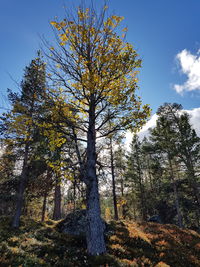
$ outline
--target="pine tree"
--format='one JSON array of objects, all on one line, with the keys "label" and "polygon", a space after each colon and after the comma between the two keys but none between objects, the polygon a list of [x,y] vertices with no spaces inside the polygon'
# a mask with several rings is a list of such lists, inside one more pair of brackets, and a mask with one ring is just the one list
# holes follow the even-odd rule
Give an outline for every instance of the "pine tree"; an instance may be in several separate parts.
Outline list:
[{"label": "pine tree", "polygon": [[16,173],[15,175],[16,154],[12,146],[7,144],[8,145],[2,145],[0,159],[0,214],[3,215],[7,214],[10,215],[12,214],[14,204],[16,199],[15,198],[16,190],[18,185],[18,181]]},{"label": "pine tree", "polygon": [[30,65],[25,68],[25,73],[23,79],[21,83],[21,94],[13,93],[10,90],[8,96],[11,102],[12,106],[12,110],[8,113],[3,115],[1,129],[4,129],[4,136],[6,140],[11,139],[15,146],[21,149],[22,157],[22,173],[21,171],[19,186],[17,194],[16,209],[12,225],[13,227],[18,228],[20,222],[20,218],[24,201],[24,194],[28,180],[28,166],[30,159],[30,155],[35,143],[37,139],[38,131],[37,123],[41,115],[42,102],[45,92],[46,81],[45,78],[45,65],[41,58],[40,52],[38,53],[38,57],[31,61]]},{"label": "pine tree", "polygon": [[[173,160],[177,157],[177,153],[175,143],[176,145],[177,134],[176,127],[173,123],[172,116],[168,112],[168,105],[164,105],[159,108],[157,113],[159,116],[157,121],[156,126],[151,132],[151,139],[154,143],[157,148],[157,150],[164,154],[164,156],[168,162],[169,178],[173,186],[174,200],[178,217],[178,223],[180,227],[183,227],[182,216],[180,207],[180,203],[179,194],[177,188],[176,176],[173,165]],[[175,103],[173,107],[175,112],[180,108]]]},{"label": "pine tree", "polygon": [[139,204],[137,205],[141,215],[142,220],[147,220],[147,207],[146,192],[145,188],[144,171],[144,160],[142,152],[141,142],[139,140],[137,135],[134,135],[130,146],[131,151],[130,152],[128,158],[127,165],[127,169],[126,176],[128,181],[133,183],[136,199],[138,200]]},{"label": "pine tree", "polygon": [[194,197],[194,201],[196,204],[196,208],[197,212],[196,219],[200,228],[199,222],[200,210],[200,193],[198,187],[197,169],[200,156],[199,147],[200,149],[200,139],[197,135],[195,131],[192,127],[189,120],[189,115],[185,112],[181,112],[182,106],[175,103],[173,104],[167,103],[162,107],[160,108],[160,112],[165,112],[165,118],[172,123],[175,133],[174,145],[173,149],[179,159],[179,162],[181,162],[185,165],[187,172],[187,178],[189,185],[193,192]]}]

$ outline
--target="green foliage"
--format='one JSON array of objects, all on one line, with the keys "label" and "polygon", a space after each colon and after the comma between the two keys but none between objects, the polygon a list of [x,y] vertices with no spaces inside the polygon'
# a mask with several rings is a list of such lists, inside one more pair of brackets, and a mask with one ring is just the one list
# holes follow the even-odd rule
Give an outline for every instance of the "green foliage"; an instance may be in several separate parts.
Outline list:
[{"label": "green foliage", "polygon": [[12,106],[10,112],[3,114],[1,123],[0,128],[5,139],[8,143],[15,144],[15,146],[22,146],[28,142],[33,143],[38,133],[37,129],[36,124],[41,114],[42,104],[45,94],[46,87],[45,72],[45,65],[41,58],[39,53],[38,57],[31,61],[30,65],[25,68],[24,76],[21,85],[21,94],[15,93],[8,89],[8,98],[10,101]]},{"label": "green foliage", "polygon": [[172,223],[181,225],[181,219],[186,227],[199,228],[199,209],[200,201],[199,194],[197,189],[199,181],[199,162],[200,158],[199,147],[200,143],[195,131],[190,124],[189,116],[181,111],[181,106],[177,104],[172,104],[166,103],[158,109],[158,118],[156,126],[150,132],[149,140],[145,138],[141,143],[136,136],[133,139],[130,152],[128,153],[126,171],[124,179],[125,183],[126,198],[129,209],[134,219],[139,219],[138,214],[146,213],[147,216],[150,217],[155,214],[159,214],[161,221],[165,223]]}]

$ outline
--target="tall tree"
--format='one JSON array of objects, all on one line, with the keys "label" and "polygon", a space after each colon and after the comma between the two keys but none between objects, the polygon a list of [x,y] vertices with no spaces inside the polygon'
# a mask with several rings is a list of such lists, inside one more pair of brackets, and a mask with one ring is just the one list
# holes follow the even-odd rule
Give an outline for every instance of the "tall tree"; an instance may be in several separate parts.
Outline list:
[{"label": "tall tree", "polygon": [[145,188],[146,200],[148,200],[148,215],[150,216],[154,215],[158,212],[156,208],[159,204],[160,201],[163,201],[163,196],[164,190],[162,190],[163,188],[164,181],[163,173],[164,169],[163,162],[163,158],[162,156],[153,144],[146,138],[144,138],[141,143],[142,161],[142,169],[145,181]]},{"label": "tall tree", "polygon": [[[125,171],[126,165],[125,154],[125,150],[122,144],[117,142],[117,147],[114,152],[114,157],[115,171],[115,175],[116,193],[118,194],[117,205],[121,214],[120,214],[123,219],[125,219],[127,215],[126,195],[125,180]],[[118,142],[120,140],[120,136],[119,138]]]},{"label": "tall tree", "polygon": [[10,91],[8,96],[12,104],[12,109],[10,113],[4,114],[2,119],[1,130],[4,130],[4,137],[8,139],[12,139],[16,146],[18,146],[22,151],[22,169],[20,181],[17,195],[16,208],[15,214],[13,220],[12,227],[19,227],[20,220],[24,199],[24,194],[26,186],[28,179],[28,163],[30,159],[29,156],[36,138],[38,131],[36,124],[41,112],[41,105],[42,99],[44,95],[46,82],[45,79],[45,65],[41,58],[40,53],[38,53],[38,57],[31,61],[30,65],[25,68],[25,72],[24,77],[21,83],[21,94],[19,95]]},{"label": "tall tree", "polygon": [[12,146],[8,145],[8,143],[4,143],[1,148],[0,163],[0,210],[0,214],[7,214],[11,215],[13,212],[13,208],[15,201],[16,187],[17,189],[18,184],[18,180],[15,174],[14,175],[15,170],[16,158],[17,157],[15,152]]},{"label": "tall tree", "polygon": [[[78,138],[86,141],[86,151],[87,157],[85,166],[80,162],[82,173],[82,179],[86,185],[87,191],[87,217],[88,221],[87,240],[87,247],[89,254],[96,255],[106,252],[104,238],[104,228],[100,215],[100,208],[98,186],[98,179],[96,169],[97,158],[96,151],[96,145],[97,139],[104,137],[113,132],[119,130],[124,130],[130,127],[135,128],[141,126],[149,113],[149,107],[146,105],[142,108],[141,100],[136,97],[137,80],[136,75],[141,63],[137,53],[130,44],[124,41],[125,28],[122,38],[116,32],[116,28],[124,18],[117,16],[106,17],[106,5],[99,14],[92,8],[79,7],[76,15],[67,14],[66,18],[60,22],[56,21],[51,22],[56,36],[57,44],[50,47],[50,62],[52,74],[52,80],[60,85],[63,91],[67,96],[66,101],[77,113],[76,123],[72,126]],[[112,128],[104,127],[112,121]]]},{"label": "tall tree", "polygon": [[136,194],[139,201],[139,209],[141,212],[141,216],[142,220],[146,220],[147,218],[147,203],[145,190],[144,173],[144,158],[142,152],[141,143],[139,140],[137,135],[134,135],[130,146],[131,150],[128,157],[127,168],[126,176],[128,181],[132,180],[132,182],[134,185]]},{"label": "tall tree", "polygon": [[[176,127],[175,128],[173,122],[168,115],[169,115],[165,106],[161,106],[158,110],[157,114],[159,115],[156,125],[156,126],[151,132],[151,139],[154,141],[155,145],[160,152],[163,153],[166,158],[168,163],[169,177],[171,181],[173,188],[174,196],[174,200],[178,217],[178,223],[180,227],[183,227],[182,214],[181,214],[179,194],[177,188],[176,175],[173,166],[173,161],[177,156],[175,143],[176,143],[177,134]],[[176,106],[175,109],[177,108]]]},{"label": "tall tree", "polygon": [[174,142],[174,150],[180,162],[184,163],[187,171],[187,179],[191,189],[192,189],[194,196],[198,213],[196,217],[199,223],[200,209],[200,194],[198,186],[197,172],[197,168],[200,157],[200,151],[199,153],[200,143],[200,139],[197,135],[195,131],[192,127],[189,120],[189,115],[185,112],[181,112],[182,106],[175,103],[171,104],[172,103],[166,103],[159,108],[159,113],[165,114],[166,119],[171,122],[172,126],[176,132]]}]

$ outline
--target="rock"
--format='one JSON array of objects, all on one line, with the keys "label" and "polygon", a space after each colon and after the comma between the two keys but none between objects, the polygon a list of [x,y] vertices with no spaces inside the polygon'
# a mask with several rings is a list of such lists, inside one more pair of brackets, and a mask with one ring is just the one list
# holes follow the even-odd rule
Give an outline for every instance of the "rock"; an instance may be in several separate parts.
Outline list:
[{"label": "rock", "polygon": [[162,221],[159,215],[155,215],[151,216],[148,220],[148,222],[151,222],[162,223]]},{"label": "rock", "polygon": [[[60,232],[75,236],[81,236],[85,237],[86,236],[87,224],[86,210],[77,210],[73,212],[68,214],[65,219],[64,219],[60,222],[57,224],[57,228]],[[102,221],[105,226],[105,232],[109,231],[107,223],[103,220]]]}]

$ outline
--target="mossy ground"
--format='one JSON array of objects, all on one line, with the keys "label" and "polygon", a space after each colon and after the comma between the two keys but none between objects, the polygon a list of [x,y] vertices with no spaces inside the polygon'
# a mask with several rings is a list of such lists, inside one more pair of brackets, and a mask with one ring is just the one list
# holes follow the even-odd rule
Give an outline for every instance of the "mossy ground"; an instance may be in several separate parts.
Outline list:
[{"label": "mossy ground", "polygon": [[5,217],[0,217],[0,266],[20,267],[45,266],[56,266],[61,267],[76,266],[74,267],[83,266],[133,266],[137,267],[141,266],[172,267],[190,267],[200,266],[200,235],[193,231],[189,230],[182,230],[173,225],[163,225],[152,223],[134,223],[122,221],[110,223],[110,234],[106,237],[107,247],[107,254],[103,256],[93,257],[88,256],[86,250],[86,241],[82,238],[77,238],[64,234],[58,232],[56,226],[56,222],[50,220],[43,223],[37,222],[30,219],[23,219],[19,230],[12,230],[10,226],[10,219]]}]

